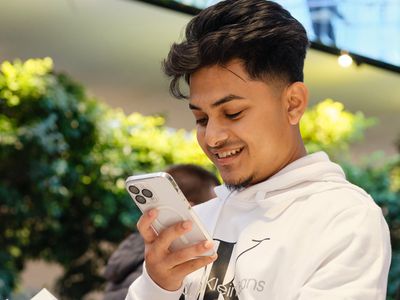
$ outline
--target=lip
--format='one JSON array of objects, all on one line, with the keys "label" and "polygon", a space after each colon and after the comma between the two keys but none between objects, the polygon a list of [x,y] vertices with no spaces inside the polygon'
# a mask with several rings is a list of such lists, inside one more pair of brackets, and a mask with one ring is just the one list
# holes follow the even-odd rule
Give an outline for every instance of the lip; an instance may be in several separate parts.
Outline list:
[{"label": "lip", "polygon": [[221,158],[219,158],[217,154],[220,153],[232,151],[238,149],[238,148],[233,149],[229,150],[224,150],[216,151],[212,153],[214,157],[217,164],[221,166],[225,166],[231,164],[240,157],[241,154],[244,148],[245,147],[239,147],[240,151],[232,156]]}]

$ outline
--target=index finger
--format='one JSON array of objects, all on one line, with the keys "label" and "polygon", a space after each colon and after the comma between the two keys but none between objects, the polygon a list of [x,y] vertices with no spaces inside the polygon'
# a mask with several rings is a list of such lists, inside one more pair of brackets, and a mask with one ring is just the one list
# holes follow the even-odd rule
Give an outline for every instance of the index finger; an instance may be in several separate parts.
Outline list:
[{"label": "index finger", "polygon": [[151,226],[152,223],[156,218],[159,212],[155,209],[150,209],[150,210],[144,213],[139,219],[137,223],[137,228],[140,234],[143,238],[146,244],[147,243],[152,243],[158,235],[156,234]]}]

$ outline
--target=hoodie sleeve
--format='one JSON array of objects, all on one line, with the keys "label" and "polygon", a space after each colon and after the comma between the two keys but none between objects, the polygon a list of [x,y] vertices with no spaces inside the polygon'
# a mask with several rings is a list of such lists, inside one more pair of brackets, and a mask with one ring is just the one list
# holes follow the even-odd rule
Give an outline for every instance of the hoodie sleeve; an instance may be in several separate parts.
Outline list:
[{"label": "hoodie sleeve", "polygon": [[386,300],[386,285],[391,256],[389,230],[379,207],[367,205],[358,205],[344,211],[332,219],[329,225],[319,238],[318,242],[310,255],[310,261],[317,262],[315,270],[306,281],[296,299],[301,300],[331,300],[335,299],[368,300]]},{"label": "hoodie sleeve", "polygon": [[141,276],[134,281],[131,285],[126,296],[125,300],[147,300],[152,299],[173,300],[178,300],[183,292],[183,285],[179,290],[175,291],[168,291],[163,289],[156,284],[150,277],[147,272],[144,264],[143,268],[143,272]]}]

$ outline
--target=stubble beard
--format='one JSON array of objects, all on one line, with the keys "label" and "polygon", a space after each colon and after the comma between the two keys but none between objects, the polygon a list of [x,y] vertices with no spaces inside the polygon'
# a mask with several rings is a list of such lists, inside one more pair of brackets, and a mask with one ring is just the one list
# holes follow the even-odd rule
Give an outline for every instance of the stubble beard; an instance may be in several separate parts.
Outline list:
[{"label": "stubble beard", "polygon": [[247,178],[248,179],[241,180],[237,182],[225,182],[225,186],[231,191],[240,191],[250,186],[253,181],[253,177],[252,175]]}]

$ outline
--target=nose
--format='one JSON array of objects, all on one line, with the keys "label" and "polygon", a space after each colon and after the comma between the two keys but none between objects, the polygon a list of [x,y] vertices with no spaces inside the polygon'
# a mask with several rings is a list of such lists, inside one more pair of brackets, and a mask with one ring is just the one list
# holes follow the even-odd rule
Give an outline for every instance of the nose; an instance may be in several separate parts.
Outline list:
[{"label": "nose", "polygon": [[228,132],[227,128],[218,122],[210,120],[209,120],[207,124],[205,135],[205,140],[206,144],[210,147],[218,147],[224,145],[228,138]]}]

